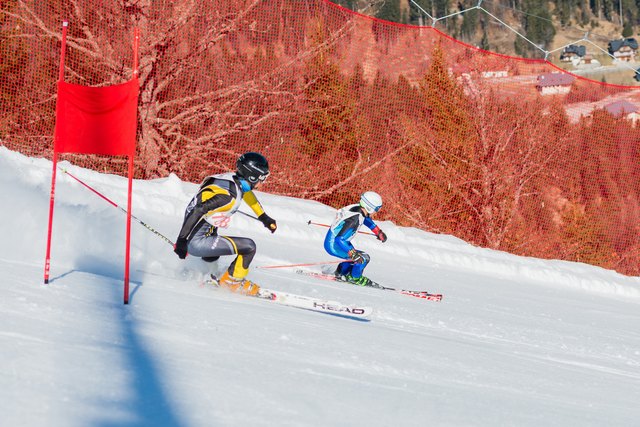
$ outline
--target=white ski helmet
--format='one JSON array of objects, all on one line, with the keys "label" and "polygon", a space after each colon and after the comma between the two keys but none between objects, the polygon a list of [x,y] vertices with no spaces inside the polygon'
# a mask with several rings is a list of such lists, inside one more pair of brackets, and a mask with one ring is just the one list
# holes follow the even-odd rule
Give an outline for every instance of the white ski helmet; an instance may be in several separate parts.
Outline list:
[{"label": "white ski helmet", "polygon": [[382,206],[382,200],[381,196],[377,193],[372,191],[367,191],[361,195],[360,201],[360,205],[367,213],[372,214],[380,210]]}]

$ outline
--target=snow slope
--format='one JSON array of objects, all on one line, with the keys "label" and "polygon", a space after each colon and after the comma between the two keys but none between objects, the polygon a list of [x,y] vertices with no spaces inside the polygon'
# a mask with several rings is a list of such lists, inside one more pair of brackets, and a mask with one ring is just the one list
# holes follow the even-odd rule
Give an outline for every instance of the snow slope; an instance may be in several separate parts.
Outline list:
[{"label": "snow slope", "polygon": [[[272,236],[260,223],[236,214],[227,234],[253,237],[259,246],[250,278],[269,288],[373,306],[374,314],[368,323],[278,305],[201,286],[204,273],[224,270],[231,257],[210,265],[192,257],[180,261],[166,242],[134,221],[132,227],[131,301],[126,307],[122,302],[125,215],[63,173],[58,173],[50,285],[42,285],[52,164],[44,159],[28,158],[0,147],[0,236],[0,426],[570,426],[640,426],[640,280],[582,264],[526,258],[474,247],[457,239],[381,223],[390,240],[383,244],[368,236],[359,236],[355,244],[373,256],[367,274],[382,283],[442,292],[446,298],[440,303],[298,275],[287,269],[263,269],[259,266],[332,260],[322,249],[325,228],[307,225],[308,220],[330,223],[334,210],[318,203],[258,193],[268,213],[278,220],[278,231]],[[176,238],[185,206],[197,187],[173,177],[134,183],[134,215],[171,239]],[[65,165],[70,172],[126,208],[126,179]]]}]

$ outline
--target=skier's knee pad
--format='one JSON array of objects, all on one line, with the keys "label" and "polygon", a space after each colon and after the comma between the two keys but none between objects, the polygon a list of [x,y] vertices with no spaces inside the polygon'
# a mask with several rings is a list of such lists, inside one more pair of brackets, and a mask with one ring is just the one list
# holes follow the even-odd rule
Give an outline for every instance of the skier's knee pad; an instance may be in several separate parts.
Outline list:
[{"label": "skier's knee pad", "polygon": [[251,257],[256,253],[256,249],[257,249],[255,242],[251,239],[246,238],[241,241],[237,242],[237,250],[238,254],[248,256],[246,255],[251,255]]}]

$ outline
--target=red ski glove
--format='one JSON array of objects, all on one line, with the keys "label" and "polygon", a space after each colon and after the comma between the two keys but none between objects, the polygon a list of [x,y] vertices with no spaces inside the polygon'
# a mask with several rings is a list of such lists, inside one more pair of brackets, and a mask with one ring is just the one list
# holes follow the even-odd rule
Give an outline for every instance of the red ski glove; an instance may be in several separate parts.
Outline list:
[{"label": "red ski glove", "polygon": [[386,234],[377,226],[372,230],[375,235],[376,235],[377,239],[384,243],[385,241],[386,243],[387,238]]}]

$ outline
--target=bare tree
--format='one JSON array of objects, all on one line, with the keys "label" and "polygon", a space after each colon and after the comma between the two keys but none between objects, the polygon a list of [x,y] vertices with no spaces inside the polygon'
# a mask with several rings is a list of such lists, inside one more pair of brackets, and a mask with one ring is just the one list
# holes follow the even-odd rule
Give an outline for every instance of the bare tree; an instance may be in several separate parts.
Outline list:
[{"label": "bare tree", "polygon": [[[414,198],[413,205],[427,217],[426,223],[439,224],[440,230],[456,230],[456,234],[476,243],[493,248],[504,248],[508,237],[512,236],[522,217],[523,201],[529,197],[539,197],[540,184],[549,172],[549,166],[566,147],[563,134],[555,128],[566,119],[560,109],[550,108],[541,99],[512,101],[487,90],[480,96],[470,97],[465,107],[465,116],[470,122],[472,132],[467,134],[464,148],[444,138],[427,123],[406,122],[405,137],[414,143],[414,149],[411,155],[414,162],[419,162],[413,171],[405,171],[404,176],[424,196],[419,199]],[[449,129],[448,135],[453,135],[459,130]]]},{"label": "bare tree", "polygon": [[[282,54],[284,44],[304,39],[305,20],[299,21],[296,26],[282,26],[283,15],[277,20],[265,19],[264,14],[276,6],[272,0],[187,0],[168,4],[145,0],[128,0],[116,3],[73,0],[32,3],[26,0],[17,0],[17,7],[4,12],[22,26],[22,36],[36,39],[42,51],[45,44],[60,43],[60,20],[69,20],[67,79],[89,85],[105,85],[120,82],[131,77],[131,45],[133,28],[138,27],[141,33],[139,78],[141,87],[139,106],[139,163],[142,177],[166,176],[170,172],[179,173],[183,178],[194,180],[205,170],[227,167],[231,158],[244,148],[238,141],[251,138],[253,133],[270,122],[298,113],[294,107],[300,99],[299,69],[306,59],[330,47],[348,35],[351,24],[347,21],[340,27],[333,29],[322,42],[308,48],[302,43],[288,56]],[[34,57],[33,65],[51,67],[53,57]],[[287,2],[280,1],[280,13],[301,14],[299,9],[286,10]],[[51,84],[49,97],[55,96],[55,86]],[[307,15],[315,15],[315,10],[309,10]],[[26,104],[36,104],[32,98]]]}]

